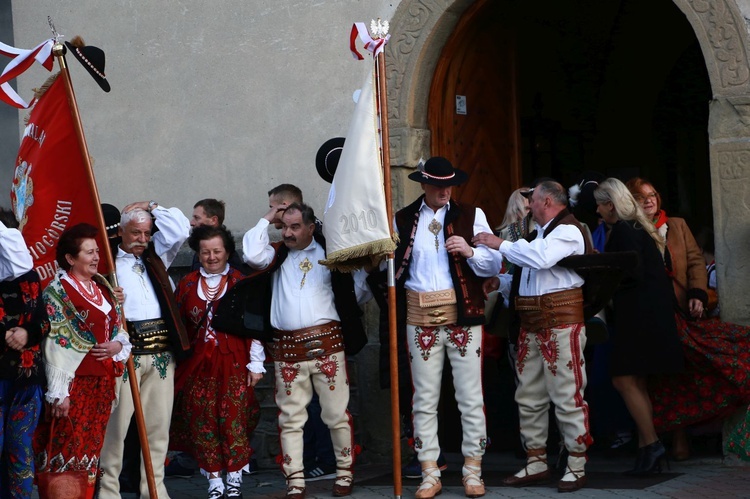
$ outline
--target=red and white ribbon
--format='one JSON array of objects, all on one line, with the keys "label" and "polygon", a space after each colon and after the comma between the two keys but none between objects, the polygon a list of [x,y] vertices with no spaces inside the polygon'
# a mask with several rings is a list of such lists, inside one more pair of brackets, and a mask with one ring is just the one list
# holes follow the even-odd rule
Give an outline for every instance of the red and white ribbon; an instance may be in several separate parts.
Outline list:
[{"label": "red and white ribbon", "polygon": [[0,76],[0,99],[10,105],[17,108],[26,109],[35,103],[35,98],[29,104],[22,98],[17,93],[11,86],[9,81],[17,77],[24,72],[36,61],[51,72],[53,65],[53,61],[52,48],[55,42],[54,37],[41,43],[33,49],[29,50],[15,48],[0,42],[0,54],[12,58]]},{"label": "red and white ribbon", "polygon": [[356,50],[356,40],[358,36],[363,43],[365,49],[373,54],[373,58],[377,57],[378,54],[383,51],[385,46],[391,36],[387,34],[385,38],[373,39],[370,35],[366,25],[362,22],[358,22],[353,24],[350,36],[350,49],[355,59],[362,60],[365,58]]}]

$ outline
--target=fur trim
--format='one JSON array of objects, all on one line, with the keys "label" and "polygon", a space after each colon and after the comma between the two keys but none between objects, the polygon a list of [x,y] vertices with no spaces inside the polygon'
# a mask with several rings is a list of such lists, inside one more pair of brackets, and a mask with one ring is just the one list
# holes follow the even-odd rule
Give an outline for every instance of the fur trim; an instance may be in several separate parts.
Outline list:
[{"label": "fur trim", "polygon": [[76,35],[71,39],[69,43],[75,47],[80,48],[86,46],[85,42],[84,41],[80,35]]},{"label": "fur trim", "polygon": [[581,185],[575,184],[568,189],[569,201],[570,207],[575,207],[578,203],[578,197],[581,191]]}]

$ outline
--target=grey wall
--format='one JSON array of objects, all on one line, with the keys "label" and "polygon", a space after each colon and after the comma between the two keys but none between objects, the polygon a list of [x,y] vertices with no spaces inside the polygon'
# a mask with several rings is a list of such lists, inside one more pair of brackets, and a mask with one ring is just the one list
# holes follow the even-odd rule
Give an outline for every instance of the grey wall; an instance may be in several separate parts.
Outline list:
[{"label": "grey wall", "polygon": [[[70,60],[72,76],[102,199],[120,207],[135,200],[154,199],[166,206],[178,206],[189,214],[195,201],[209,196],[226,200],[228,209],[227,226],[236,232],[252,227],[267,208],[266,190],[282,182],[298,183],[317,212],[322,212],[329,186],[318,177],[314,167],[315,152],[326,139],[346,134],[353,107],[352,92],[362,84],[368,66],[351,58],[348,45],[351,22],[390,16],[397,3],[381,0],[260,0],[174,1],[152,2],[137,0],[59,2],[52,0],[13,3],[13,20],[16,44],[31,47],[49,36],[47,14],[67,40],[80,33],[86,42],[107,52],[106,73],[113,90],[106,95],[76,61]],[[49,75],[38,66],[19,79],[20,94],[25,97]]]},{"label": "grey wall", "polygon": [[[0,206],[10,208],[10,187],[15,165],[16,152],[19,146],[18,123],[18,114],[17,109],[0,102]],[[14,47],[13,22],[11,0],[0,0],[0,41]],[[0,67],[4,67],[10,59],[0,56]],[[11,84],[15,89],[15,81]]]}]

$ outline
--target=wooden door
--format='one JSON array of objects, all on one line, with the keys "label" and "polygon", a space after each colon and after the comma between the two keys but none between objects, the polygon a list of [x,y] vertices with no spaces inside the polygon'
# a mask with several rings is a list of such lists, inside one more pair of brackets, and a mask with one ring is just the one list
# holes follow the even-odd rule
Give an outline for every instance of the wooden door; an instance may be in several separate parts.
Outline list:
[{"label": "wooden door", "polygon": [[[429,123],[432,140],[431,146],[432,154],[447,157],[455,166],[470,174],[470,181],[454,190],[454,199],[481,207],[485,212],[492,227],[497,226],[502,220],[509,195],[521,185],[519,152],[520,136],[516,96],[515,51],[512,32],[502,24],[501,1],[478,0],[462,17],[442,53],[436,68],[431,88],[429,107]],[[465,96],[466,114],[457,114],[456,96]]]}]

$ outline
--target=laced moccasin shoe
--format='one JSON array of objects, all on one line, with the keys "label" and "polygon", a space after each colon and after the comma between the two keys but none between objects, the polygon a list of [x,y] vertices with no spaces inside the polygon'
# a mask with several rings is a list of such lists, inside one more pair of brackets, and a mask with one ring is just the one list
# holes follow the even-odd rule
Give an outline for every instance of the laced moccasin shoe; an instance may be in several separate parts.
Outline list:
[{"label": "laced moccasin shoe", "polygon": [[343,497],[351,495],[353,488],[353,475],[345,475],[343,476],[338,476],[335,481],[333,486],[332,495],[335,497]]},{"label": "laced moccasin shoe", "polygon": [[558,483],[558,492],[573,492],[578,490],[585,486],[587,481],[587,478],[583,469],[579,470],[573,470],[568,466],[566,468],[566,472],[562,479]]},{"label": "laced moccasin shoe", "polygon": [[548,467],[547,462],[546,455],[541,455],[537,456],[530,456],[525,467],[516,474],[503,479],[503,484],[507,486],[520,487],[545,482],[550,479],[551,473]]},{"label": "laced moccasin shoe", "polygon": [[481,478],[481,460],[473,458],[466,458],[464,466],[462,468],[462,484],[463,482],[466,497],[471,498],[476,498],[484,496],[486,492],[483,480]]},{"label": "laced moccasin shoe", "polygon": [[562,478],[558,483],[558,492],[573,492],[579,490],[586,484],[587,480],[585,473],[585,469],[586,459],[585,452],[570,452],[565,472]]},{"label": "laced moccasin shoe", "polygon": [[442,486],[440,478],[440,471],[437,465],[437,462],[426,462],[422,462],[422,481],[418,489],[415,494],[415,499],[431,499],[440,494],[442,490]]},{"label": "laced moccasin shoe", "polygon": [[291,485],[287,485],[285,499],[304,499],[305,497],[306,490],[304,486]]}]

